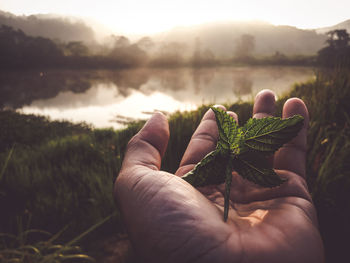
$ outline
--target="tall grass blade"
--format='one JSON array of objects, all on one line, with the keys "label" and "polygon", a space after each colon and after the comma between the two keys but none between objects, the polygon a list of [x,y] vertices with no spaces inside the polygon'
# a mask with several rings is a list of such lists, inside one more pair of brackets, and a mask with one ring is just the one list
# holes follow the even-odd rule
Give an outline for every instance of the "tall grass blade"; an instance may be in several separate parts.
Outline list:
[{"label": "tall grass blade", "polygon": [[7,157],[0,173],[0,182],[1,182],[7,168],[7,167],[12,155],[15,148],[15,144],[14,144],[11,149]]},{"label": "tall grass blade", "polygon": [[115,212],[113,213],[97,223],[96,224],[92,226],[81,234],[64,245],[66,246],[70,246],[74,244],[90,233],[113,217],[117,215],[117,212]]}]

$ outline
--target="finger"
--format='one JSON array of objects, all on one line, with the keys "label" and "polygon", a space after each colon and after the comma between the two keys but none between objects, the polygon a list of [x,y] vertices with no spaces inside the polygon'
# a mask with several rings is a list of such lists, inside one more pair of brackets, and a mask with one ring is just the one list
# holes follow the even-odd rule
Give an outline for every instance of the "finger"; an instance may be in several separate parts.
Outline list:
[{"label": "finger", "polygon": [[[275,111],[275,94],[270,90],[266,89],[259,92],[256,97],[255,100],[253,108],[253,118],[262,119],[260,118],[268,117],[273,115]],[[268,157],[267,160],[272,167],[273,163],[273,157]]]},{"label": "finger", "polygon": [[270,90],[265,89],[265,90],[260,91],[257,95],[255,99],[253,110],[253,118],[257,118],[258,119],[266,117],[271,116],[274,114],[275,110],[275,94]]},{"label": "finger", "polygon": [[[194,133],[192,137],[181,161],[180,166],[175,175],[181,176],[192,170],[195,165],[207,154],[215,149],[217,143],[218,135],[218,130],[214,113],[210,108],[202,118],[201,122]],[[238,116],[233,112],[227,112],[235,119],[238,123]],[[217,106],[224,110],[226,109],[222,106]]]},{"label": "finger", "polygon": [[168,122],[165,116],[161,113],[157,112],[151,117],[140,131],[129,141],[121,170],[122,171],[126,169],[132,169],[136,166],[141,166],[155,170],[159,170],[161,165],[161,159],[165,152],[167,145],[169,137],[169,129]]},{"label": "finger", "polygon": [[275,155],[274,163],[275,169],[288,170],[298,174],[305,178],[305,173],[307,142],[307,129],[309,122],[309,116],[307,108],[303,101],[297,98],[293,98],[286,101],[284,105],[283,110],[282,117],[287,118],[292,116],[298,114],[304,117],[304,123],[302,128],[296,137],[288,143],[283,146],[279,150]]},{"label": "finger", "polygon": [[228,114],[235,120],[237,124],[239,124],[238,117],[238,116],[235,112],[229,111],[227,111],[227,115]]},{"label": "finger", "polygon": [[155,113],[147,122],[144,126],[128,143],[121,170],[114,183],[114,197],[124,219],[128,224],[130,228],[135,228],[135,226],[140,225],[137,221],[141,213],[144,219],[145,207],[147,207],[149,196],[153,196],[154,191],[161,189],[166,182],[172,175],[159,172],[161,164],[161,159],[165,152],[169,136],[169,129],[166,117],[161,113]]}]

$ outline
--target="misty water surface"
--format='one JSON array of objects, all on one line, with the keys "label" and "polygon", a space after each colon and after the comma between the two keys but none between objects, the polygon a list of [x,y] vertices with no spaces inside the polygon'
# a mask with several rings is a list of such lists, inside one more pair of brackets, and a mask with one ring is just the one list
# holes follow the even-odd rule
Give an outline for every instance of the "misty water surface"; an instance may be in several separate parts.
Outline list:
[{"label": "misty water surface", "polygon": [[234,102],[238,100],[252,100],[258,91],[268,88],[274,90],[279,97],[290,89],[295,82],[302,82],[314,77],[314,73],[311,68],[293,67],[227,67],[225,68],[208,68],[194,69],[190,68],[178,69],[142,69],[115,71],[61,71],[32,71],[7,73],[0,76],[1,92],[0,107],[5,108],[12,108],[24,113],[31,113],[49,116],[53,119],[64,119],[76,122],[84,121],[98,127],[111,127],[118,128],[123,127],[121,123],[129,118],[134,119],[148,118],[150,113],[156,110],[168,112],[181,111],[194,109],[201,104]]}]

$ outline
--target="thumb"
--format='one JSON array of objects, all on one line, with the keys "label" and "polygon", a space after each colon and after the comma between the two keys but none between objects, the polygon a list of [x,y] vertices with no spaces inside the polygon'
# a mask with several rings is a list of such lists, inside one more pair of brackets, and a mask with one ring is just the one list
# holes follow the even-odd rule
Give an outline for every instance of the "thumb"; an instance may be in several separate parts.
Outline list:
[{"label": "thumb", "polygon": [[121,173],[127,170],[136,168],[141,166],[142,167],[151,169],[155,170],[159,170],[161,165],[161,159],[165,152],[168,143],[169,137],[169,129],[168,122],[165,116],[162,113],[158,112],[151,117],[140,131],[129,141],[126,152],[121,169]]},{"label": "thumb", "polygon": [[169,127],[166,117],[160,113],[155,113],[147,122],[144,126],[129,142],[127,146],[126,152],[120,172],[114,184],[114,197],[126,223],[132,228],[143,225],[136,221],[139,219],[145,205],[145,194],[157,181],[157,177],[151,176],[159,172],[153,172],[159,170],[161,165],[161,159],[166,149],[169,137]]}]

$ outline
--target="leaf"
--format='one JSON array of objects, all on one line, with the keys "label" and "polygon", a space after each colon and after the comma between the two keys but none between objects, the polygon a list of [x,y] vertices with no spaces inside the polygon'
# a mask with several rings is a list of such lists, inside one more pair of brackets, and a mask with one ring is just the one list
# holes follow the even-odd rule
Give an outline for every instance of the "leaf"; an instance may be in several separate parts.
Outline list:
[{"label": "leaf", "polygon": [[215,114],[217,124],[219,133],[219,137],[218,144],[219,148],[228,149],[226,150],[230,149],[230,146],[235,144],[234,143],[235,139],[236,139],[239,132],[238,126],[235,120],[235,119],[228,114],[223,110],[219,108],[211,107]]},{"label": "leaf", "polygon": [[248,180],[254,183],[264,187],[273,187],[281,185],[286,180],[277,175],[269,163],[265,156],[258,152],[250,152],[236,157],[233,161],[233,167],[243,178]]},{"label": "leaf", "polygon": [[270,117],[259,119],[249,119],[244,128],[239,128],[234,119],[224,111],[218,108],[210,107],[215,113],[219,134],[216,150],[207,155],[195,166],[193,170],[186,174],[182,178],[194,186],[202,186],[225,183],[224,202],[224,222],[228,217],[231,185],[232,181],[232,169],[234,169],[244,178],[261,186],[270,187],[281,185],[286,180],[279,177],[272,168],[266,157],[274,152],[284,144],[297,135],[303,125],[303,117],[298,115],[285,119]]},{"label": "leaf", "polygon": [[227,156],[221,151],[217,149],[217,150],[213,151],[208,154],[189,172],[181,177],[186,181],[192,185],[196,187],[209,185],[213,185],[221,184],[225,182],[225,171],[227,164],[229,160]]},{"label": "leaf", "polygon": [[245,126],[242,129],[244,140],[244,145],[256,151],[266,152],[273,153],[283,145],[297,135],[303,125],[304,118],[299,115],[295,115],[295,116],[285,119],[274,117],[270,117],[259,119],[249,119]]}]

